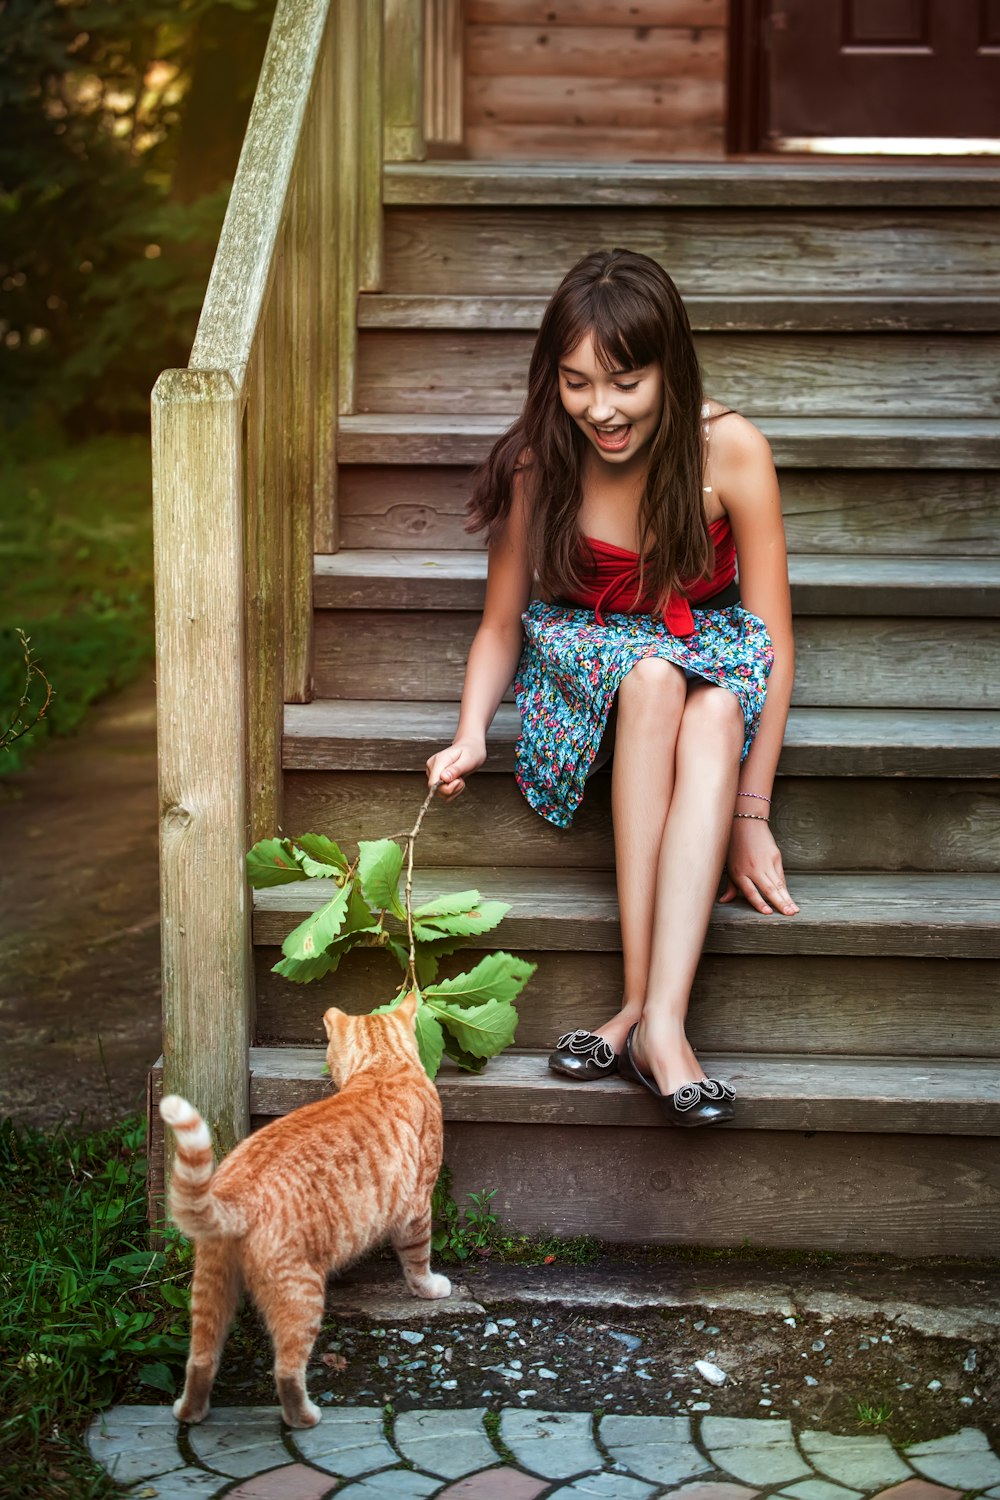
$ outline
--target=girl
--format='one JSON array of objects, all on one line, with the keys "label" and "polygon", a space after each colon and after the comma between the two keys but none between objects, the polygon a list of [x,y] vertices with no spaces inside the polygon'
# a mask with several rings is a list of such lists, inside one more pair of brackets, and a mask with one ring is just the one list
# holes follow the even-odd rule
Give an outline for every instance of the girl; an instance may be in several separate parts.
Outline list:
[{"label": "girl", "polygon": [[[486,529],[490,553],[485,608],[468,660],[458,729],[452,744],[427,760],[428,779],[450,801],[486,758],[485,734],[512,678],[523,726],[516,753],[517,782],[531,806],[553,824],[568,826],[583,795],[587,775],[613,752],[612,807],[624,967],[623,1008],[595,1033],[577,1030],[560,1038],[548,1066],[583,1081],[618,1072],[653,1092],[671,1124],[700,1125],[733,1118],[733,1090],[705,1075],[684,1033],[689,996],[723,866],[729,871],[723,902],[741,894],[761,913],[795,914],[767,814],[794,679],[791,615],[779,490],[767,441],[748,421],[704,396],[688,318],[672,280],[654,261],[637,253],[615,250],[589,254],[568,273],[545,311],[532,357],[524,413],[495,445],[478,478],[470,504],[473,527]],[[536,576],[542,599],[529,604]]]}]

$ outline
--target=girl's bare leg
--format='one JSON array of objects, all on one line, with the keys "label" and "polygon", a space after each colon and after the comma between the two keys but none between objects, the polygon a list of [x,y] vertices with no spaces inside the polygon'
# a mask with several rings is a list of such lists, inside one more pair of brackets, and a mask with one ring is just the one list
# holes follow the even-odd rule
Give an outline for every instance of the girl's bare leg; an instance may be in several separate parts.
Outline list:
[{"label": "girl's bare leg", "polygon": [[618,693],[612,785],[612,801],[618,893],[624,962],[623,1004],[620,1012],[597,1030],[620,1053],[629,1028],[641,1019],[647,989],[655,899],[661,846],[674,783],[675,746],[686,705],[686,681],[680,669],[661,659],[649,658],[638,662],[622,681]]},{"label": "girl's bare leg", "polygon": [[663,1093],[672,1094],[680,1085],[706,1076],[686,1038],[684,1025],[690,993],[717,891],[731,831],[744,729],[741,709],[735,696],[722,688],[694,686],[689,688],[677,735],[673,793],[662,834],[650,932],[651,940],[645,1002],[634,1042],[634,1059],[643,1070],[652,1074]]}]

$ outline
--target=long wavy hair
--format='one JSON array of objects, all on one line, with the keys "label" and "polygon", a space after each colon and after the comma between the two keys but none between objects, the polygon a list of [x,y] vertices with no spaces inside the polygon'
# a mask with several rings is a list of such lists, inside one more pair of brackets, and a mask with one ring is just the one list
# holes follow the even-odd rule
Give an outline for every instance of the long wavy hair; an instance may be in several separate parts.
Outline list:
[{"label": "long wavy hair", "polygon": [[598,358],[608,371],[658,365],[662,371],[664,398],[660,424],[651,441],[639,518],[640,574],[637,598],[648,594],[662,605],[670,594],[711,573],[714,553],[705,518],[703,500],[702,381],[687,314],[673,281],[657,263],[645,255],[622,249],[589,253],[567,273],[545,310],[530,362],[527,396],[521,416],[496,443],[475,477],[469,508],[468,530],[485,530],[490,541],[501,531],[511,508],[514,474],[521,473],[526,487],[528,539],[532,561],[542,589],[553,598],[570,594],[580,585],[580,533],[578,523],[587,440],[561,404],[558,364],[590,333]]}]

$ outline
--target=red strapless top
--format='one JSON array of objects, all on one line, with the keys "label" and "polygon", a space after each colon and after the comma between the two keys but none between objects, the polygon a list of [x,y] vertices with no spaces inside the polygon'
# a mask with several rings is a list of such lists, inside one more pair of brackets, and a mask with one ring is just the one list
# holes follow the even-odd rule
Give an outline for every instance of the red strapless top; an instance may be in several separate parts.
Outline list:
[{"label": "red strapless top", "polygon": [[[637,553],[591,537],[583,537],[581,555],[583,580],[580,591],[568,601],[594,610],[596,623],[604,625],[603,612],[652,613],[656,603],[647,596],[636,600],[639,578],[639,557]],[[695,629],[691,606],[708,599],[725,588],[733,581],[736,571],[735,544],[728,516],[724,515],[708,525],[708,530],[715,549],[713,576],[693,583],[685,595],[672,594],[668,599],[662,613],[663,622],[672,635],[691,635]]]}]

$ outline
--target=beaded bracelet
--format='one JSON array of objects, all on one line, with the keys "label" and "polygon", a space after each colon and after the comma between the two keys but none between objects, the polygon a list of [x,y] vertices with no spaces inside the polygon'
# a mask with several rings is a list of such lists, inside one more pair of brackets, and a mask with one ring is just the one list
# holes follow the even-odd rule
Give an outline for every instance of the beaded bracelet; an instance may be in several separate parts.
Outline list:
[{"label": "beaded bracelet", "polygon": [[762,815],[750,814],[735,812],[733,815],[734,819],[740,819],[769,822],[768,817]]},{"label": "beaded bracelet", "polygon": [[771,799],[762,794],[746,791],[739,791],[737,794],[738,797],[746,797],[764,801],[771,805]]}]

